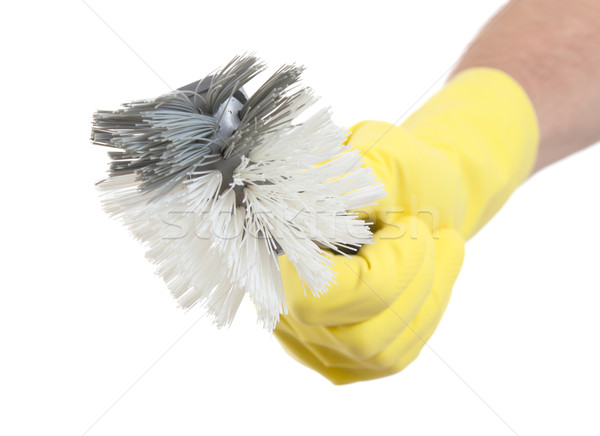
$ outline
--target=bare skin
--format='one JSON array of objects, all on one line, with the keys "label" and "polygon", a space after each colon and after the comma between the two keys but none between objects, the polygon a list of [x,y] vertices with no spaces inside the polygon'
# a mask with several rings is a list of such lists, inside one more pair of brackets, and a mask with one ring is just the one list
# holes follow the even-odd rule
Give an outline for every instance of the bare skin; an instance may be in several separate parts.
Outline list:
[{"label": "bare skin", "polygon": [[490,67],[499,69],[509,74],[521,84],[528,94],[535,108],[540,128],[541,140],[534,172],[600,140],[600,0],[513,0],[506,5],[487,23],[458,64],[451,77],[460,71],[472,67]]}]

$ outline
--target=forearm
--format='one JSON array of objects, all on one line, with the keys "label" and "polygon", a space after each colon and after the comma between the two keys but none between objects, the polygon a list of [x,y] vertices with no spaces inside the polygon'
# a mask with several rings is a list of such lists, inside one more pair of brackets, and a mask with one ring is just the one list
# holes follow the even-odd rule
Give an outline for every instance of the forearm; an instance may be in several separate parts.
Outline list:
[{"label": "forearm", "polygon": [[482,30],[450,77],[467,68],[480,66],[500,69],[515,78],[526,91],[534,105],[540,129],[540,143],[535,171],[600,140],[600,2],[596,0],[574,0],[567,2],[559,0],[513,0],[504,7]]}]

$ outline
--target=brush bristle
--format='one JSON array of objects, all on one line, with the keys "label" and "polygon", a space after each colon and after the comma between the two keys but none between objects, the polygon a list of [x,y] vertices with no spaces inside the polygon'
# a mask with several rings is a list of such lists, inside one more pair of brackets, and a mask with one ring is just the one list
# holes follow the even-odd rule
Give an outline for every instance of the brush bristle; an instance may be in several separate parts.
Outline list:
[{"label": "brush bristle", "polygon": [[[147,248],[147,255],[181,306],[186,307],[202,303],[220,326],[230,324],[245,294],[249,294],[266,329],[273,330],[281,314],[288,313],[276,256],[283,251],[295,266],[304,284],[315,295],[323,295],[334,279],[330,252],[371,242],[371,233],[367,224],[350,211],[373,203],[384,195],[383,188],[355,150],[344,144],[346,132],[332,123],[329,109],[321,109],[300,123],[294,121],[317,101],[311,90],[298,84],[302,68],[289,65],[278,70],[245,102],[239,112],[239,126],[229,137],[219,136],[219,118],[216,114],[242,86],[265,68],[254,56],[238,56],[214,75],[207,91],[201,95],[177,90],[154,99],[127,103],[116,111],[99,111],[94,116],[92,136],[93,143],[117,149],[109,154],[112,160],[108,178],[99,183],[104,208],[111,215],[118,217]],[[236,163],[230,179],[214,165],[222,160]]]}]

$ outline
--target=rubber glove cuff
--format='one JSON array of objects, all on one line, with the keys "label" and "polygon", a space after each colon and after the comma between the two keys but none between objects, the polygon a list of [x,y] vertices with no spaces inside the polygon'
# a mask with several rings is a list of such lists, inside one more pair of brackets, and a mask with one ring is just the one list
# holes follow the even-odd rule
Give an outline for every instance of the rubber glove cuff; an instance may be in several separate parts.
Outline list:
[{"label": "rubber glove cuff", "polygon": [[437,93],[403,123],[403,127],[426,144],[445,150],[461,175],[463,195],[467,202],[459,229],[465,238],[470,238],[495,214],[513,192],[530,174],[536,159],[539,141],[539,126],[533,105],[524,89],[509,75],[499,70],[490,68],[472,68],[460,72]]}]

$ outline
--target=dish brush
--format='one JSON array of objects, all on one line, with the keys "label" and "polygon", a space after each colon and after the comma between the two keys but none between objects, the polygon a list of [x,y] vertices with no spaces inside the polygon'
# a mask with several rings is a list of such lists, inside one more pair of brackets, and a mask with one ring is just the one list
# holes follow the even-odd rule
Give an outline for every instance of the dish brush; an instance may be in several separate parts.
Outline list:
[{"label": "dish brush", "polygon": [[98,183],[102,204],[107,213],[121,220],[145,246],[147,258],[154,264],[180,306],[187,308],[200,302],[219,326],[230,324],[245,294],[249,295],[265,328],[273,330],[281,314],[288,313],[277,257],[284,253],[294,265],[306,289],[316,296],[322,295],[334,281],[331,254],[355,250],[373,239],[368,223],[358,218],[352,210],[372,204],[384,195],[383,187],[355,150],[345,143],[347,132],[332,122],[329,108],[316,109],[317,98],[312,90],[299,82],[303,67],[285,64],[273,74],[249,97],[243,87],[267,68],[255,55],[235,56],[227,65],[201,80],[155,98],[132,101],[113,111],[98,110],[93,116],[92,143],[110,148],[108,177]]}]

